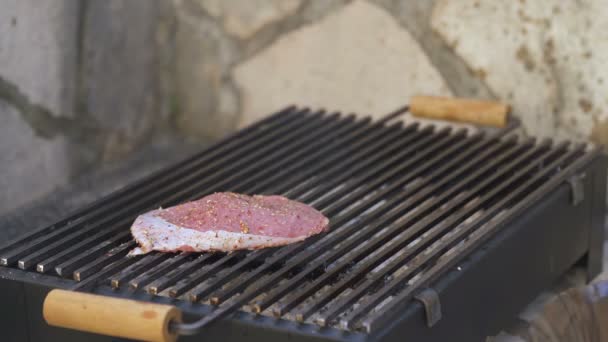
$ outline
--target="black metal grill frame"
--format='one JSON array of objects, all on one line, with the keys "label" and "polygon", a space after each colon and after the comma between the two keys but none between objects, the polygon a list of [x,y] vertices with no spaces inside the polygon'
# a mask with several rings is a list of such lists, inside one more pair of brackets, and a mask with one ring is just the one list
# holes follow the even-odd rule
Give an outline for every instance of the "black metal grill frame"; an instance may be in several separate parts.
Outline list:
[{"label": "black metal grill frame", "polygon": [[[405,111],[401,109],[373,124],[369,118],[342,117],[290,107],[226,139],[202,153],[97,202],[69,218],[0,247],[0,262],[9,267],[0,268],[0,278],[17,280],[38,286],[68,288],[144,300],[171,303],[194,315],[203,315],[204,336],[226,333],[220,328],[228,324],[269,337],[293,334],[303,339],[357,340],[399,337],[400,333],[419,341],[453,337],[456,330],[475,341],[493,332],[538,292],[576,262],[586,262],[590,277],[600,271],[606,160],[598,150],[585,151],[586,146],[526,140],[519,142],[506,131],[490,137],[445,129],[434,132],[432,127],[405,126],[393,120]],[[159,199],[165,207],[203,194],[192,189],[208,188],[256,193],[280,193],[313,204],[330,216],[335,232],[284,248],[219,255],[183,253],[175,256],[155,254],[133,259],[123,257],[134,244],[124,226],[133,220],[133,206],[143,201],[153,207]],[[411,248],[384,267],[392,272],[405,263],[429,267],[414,286],[401,289],[411,275],[408,271],[391,279],[351,313],[337,320],[337,310],[353,304],[358,289],[375,289],[385,278],[367,274],[402,248]],[[479,303],[473,311],[470,303],[476,294],[494,298],[508,289],[492,265],[509,264],[508,260],[522,263],[505,274],[525,280],[508,301],[493,299],[505,307],[497,315],[488,315],[488,303]],[[439,295],[445,317],[429,328],[413,295],[431,286]],[[585,197],[580,203],[572,204],[568,180],[582,173]],[[334,297],[355,284],[355,292],[335,300],[332,307],[311,322],[309,318]],[[237,311],[245,303],[255,312],[269,310],[279,317],[293,310],[292,321]],[[438,244],[442,253],[421,255],[419,248],[435,242],[440,235],[448,239]],[[525,261],[550,258],[554,265],[547,270],[535,271]],[[478,322],[488,323],[465,334],[462,326],[468,311]],[[366,258],[369,253],[360,252],[345,256],[345,252],[364,242],[362,249],[371,252],[382,245],[385,252]],[[486,210],[454,235],[446,235],[478,211],[481,202]],[[396,292],[398,297],[378,312],[369,314],[371,308]],[[303,303],[330,281],[334,287],[308,304]],[[359,218],[357,236],[344,227],[352,218]],[[195,304],[172,298],[185,294],[193,303],[207,297],[211,304]],[[541,243],[557,231],[561,233],[551,246]],[[465,300],[468,308],[459,314],[452,306]],[[176,192],[165,189],[168,184],[189,185]],[[466,288],[483,282],[492,282],[492,288]],[[199,282],[217,271],[223,272],[216,280]],[[462,249],[448,257],[438,257],[451,248]],[[50,275],[54,271],[60,276],[72,276],[77,282]],[[356,272],[345,273],[354,263],[359,266]],[[181,326],[182,331],[195,330],[196,326]],[[506,249],[527,246],[517,253]],[[346,180],[349,185],[330,192]],[[222,287],[227,281],[238,278],[238,282]],[[195,278],[196,282],[184,280],[185,274]],[[537,237],[534,244],[527,241],[531,235]],[[386,201],[378,207],[371,206],[382,199]],[[221,178],[220,168],[229,175]],[[309,182],[318,184],[312,191]],[[461,204],[476,200],[468,207]],[[267,297],[255,299],[262,292]]]}]

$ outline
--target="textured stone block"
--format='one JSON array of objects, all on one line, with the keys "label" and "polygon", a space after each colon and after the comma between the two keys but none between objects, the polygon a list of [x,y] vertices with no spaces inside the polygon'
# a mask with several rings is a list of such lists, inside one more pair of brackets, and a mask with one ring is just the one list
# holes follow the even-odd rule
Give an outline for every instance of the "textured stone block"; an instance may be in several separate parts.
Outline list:
[{"label": "textured stone block", "polygon": [[192,12],[188,1],[175,1],[176,17],[175,48],[175,90],[177,106],[175,121],[177,128],[188,135],[193,136],[212,138],[219,138],[234,129],[238,114],[238,94],[227,78],[230,67],[239,58],[239,49],[237,44],[210,18],[195,16]]},{"label": "textured stone block", "polygon": [[246,1],[238,0],[199,0],[200,5],[213,17],[221,20],[226,31],[235,36],[241,39],[246,39],[252,36],[263,27],[268,24],[282,19],[294,13],[300,5],[301,0],[250,0]]},{"label": "textured stone block", "polygon": [[406,28],[419,43],[431,61],[441,74],[450,88],[456,96],[488,99],[492,99],[493,95],[481,80],[475,77],[474,73],[467,66],[452,50],[437,33],[433,31],[430,22],[431,15],[436,0],[413,0],[405,1],[383,0],[374,0],[373,2],[382,6],[394,16],[404,28]]},{"label": "textured stone block", "polygon": [[84,14],[81,81],[80,103],[79,110],[97,122],[100,130],[104,131],[102,153],[103,159],[113,159],[131,152],[149,134],[160,118],[160,85],[158,48],[156,42],[156,36],[159,20],[159,1],[137,0],[110,0],[108,1],[88,1]]},{"label": "textured stone block", "polygon": [[22,118],[17,110],[4,101],[0,100],[0,127],[2,132],[0,136],[0,190],[0,215],[48,192],[57,186],[66,182],[69,175],[69,159],[66,151],[67,143],[61,136],[50,140],[39,138]]},{"label": "textured stone block", "polygon": [[565,138],[583,140],[590,138],[599,143],[608,143],[608,98],[605,90],[608,79],[608,7],[603,0],[574,1],[544,0],[510,1],[478,0],[463,0],[459,1],[439,0],[434,10],[431,24],[454,50],[487,84],[498,97],[512,104],[515,114],[520,117],[527,132],[542,137]]},{"label": "textured stone block", "polygon": [[283,35],[274,44],[235,68],[233,75],[242,95],[242,126],[289,104],[304,105],[381,116],[407,103],[410,96],[418,93],[438,95],[447,95],[451,94],[443,79],[430,62],[418,44],[406,30],[399,26],[393,17],[384,10],[365,1],[356,1],[312,24]]},{"label": "textured stone block", "polygon": [[32,102],[45,106],[56,116],[73,116],[76,77],[78,20],[80,1],[73,0],[40,1],[32,0],[8,0],[2,2],[0,13],[0,77],[18,86]]}]

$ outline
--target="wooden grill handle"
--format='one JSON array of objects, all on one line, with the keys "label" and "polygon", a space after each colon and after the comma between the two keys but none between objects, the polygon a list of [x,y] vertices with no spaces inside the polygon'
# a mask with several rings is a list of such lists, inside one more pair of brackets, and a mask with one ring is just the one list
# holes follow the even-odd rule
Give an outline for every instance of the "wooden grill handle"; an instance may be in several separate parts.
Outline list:
[{"label": "wooden grill handle", "polygon": [[102,296],[84,293],[54,289],[47,294],[43,306],[43,317],[49,325],[94,333],[145,341],[176,341],[178,335],[169,331],[169,325],[171,321],[181,322],[181,311],[174,306],[142,302],[133,300]]},{"label": "wooden grill handle", "polygon": [[409,100],[410,111],[414,116],[433,119],[438,119],[463,122],[486,126],[505,127],[507,123],[508,115],[510,109],[509,105],[493,101],[443,97],[435,96],[414,96]]}]

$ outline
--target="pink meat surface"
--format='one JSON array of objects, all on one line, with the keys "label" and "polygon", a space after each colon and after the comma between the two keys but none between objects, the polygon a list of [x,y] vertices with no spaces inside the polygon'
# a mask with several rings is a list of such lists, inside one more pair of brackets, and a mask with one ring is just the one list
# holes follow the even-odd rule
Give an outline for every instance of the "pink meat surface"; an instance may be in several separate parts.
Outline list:
[{"label": "pink meat surface", "polygon": [[204,252],[209,251],[231,251],[245,249],[255,249],[285,245],[303,240],[310,236],[323,232],[327,229],[329,221],[323,214],[308,205],[279,196],[265,196],[257,195],[251,196],[227,192],[213,194],[194,201],[168,208],[151,211],[139,216],[132,225],[131,233],[140,246],[131,251],[129,255],[144,254],[154,250],[167,252],[184,251]]}]

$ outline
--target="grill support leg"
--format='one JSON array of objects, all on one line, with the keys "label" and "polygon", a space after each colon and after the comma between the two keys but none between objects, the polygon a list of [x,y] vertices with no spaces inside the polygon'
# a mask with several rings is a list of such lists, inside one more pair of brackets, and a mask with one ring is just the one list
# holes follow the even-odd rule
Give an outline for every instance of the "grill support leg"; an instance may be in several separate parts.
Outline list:
[{"label": "grill support leg", "polygon": [[591,225],[589,240],[589,250],[587,258],[587,280],[590,281],[603,271],[603,261],[604,245],[606,230],[606,208],[607,204],[606,195],[606,186],[607,179],[606,170],[608,166],[608,159],[604,156],[596,162],[593,168],[589,171],[589,175],[591,183],[591,194],[590,192],[591,207],[590,211]]}]

